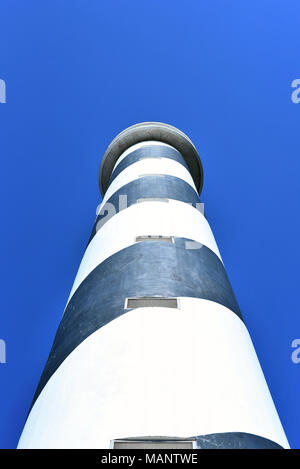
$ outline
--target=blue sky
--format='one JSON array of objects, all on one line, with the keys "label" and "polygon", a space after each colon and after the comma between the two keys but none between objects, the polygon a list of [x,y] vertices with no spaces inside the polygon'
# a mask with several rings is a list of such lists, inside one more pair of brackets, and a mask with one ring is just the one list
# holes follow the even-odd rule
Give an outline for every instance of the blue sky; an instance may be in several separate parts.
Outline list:
[{"label": "blue sky", "polygon": [[95,209],[100,200],[97,184],[98,165],[106,147],[117,133],[130,125],[142,121],[160,121],[173,124],[188,134],[197,147],[203,160],[205,178],[202,199],[235,292],[254,343],[275,403],[292,447],[300,448],[299,417],[300,364],[291,362],[292,341],[300,337],[299,274],[300,265],[299,174],[300,170],[299,139],[300,105],[291,101],[291,82],[300,77],[299,34],[300,3],[296,0],[189,0],[183,1],[63,0],[3,0],[0,7],[0,78],[6,82],[6,103],[0,105],[2,223],[1,228],[1,301],[0,338],[6,341],[7,362],[0,365],[0,448],[12,448],[16,445],[95,218]]}]

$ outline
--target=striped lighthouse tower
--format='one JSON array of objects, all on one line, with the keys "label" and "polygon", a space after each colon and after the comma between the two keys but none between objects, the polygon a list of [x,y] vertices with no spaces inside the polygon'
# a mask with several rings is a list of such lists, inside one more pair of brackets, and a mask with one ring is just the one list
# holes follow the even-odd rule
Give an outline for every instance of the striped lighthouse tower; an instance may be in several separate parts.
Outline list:
[{"label": "striped lighthouse tower", "polygon": [[199,196],[203,182],[202,166],[197,151],[187,136],[172,126],[159,123],[142,123],[131,127],[119,134],[107,148],[100,167],[99,184],[103,200],[97,211],[97,218],[48,359],[40,380],[19,444],[20,448],[289,448],[288,444],[211,230],[201,208]]}]

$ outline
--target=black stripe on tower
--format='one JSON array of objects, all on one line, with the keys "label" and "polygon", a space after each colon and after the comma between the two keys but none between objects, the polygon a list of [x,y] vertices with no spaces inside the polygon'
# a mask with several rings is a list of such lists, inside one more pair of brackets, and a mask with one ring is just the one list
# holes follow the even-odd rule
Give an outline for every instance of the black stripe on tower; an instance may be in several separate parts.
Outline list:
[{"label": "black stripe on tower", "polygon": [[181,154],[176,150],[170,147],[162,145],[148,145],[140,148],[127,155],[116,167],[113,171],[110,179],[109,184],[125,169],[131,165],[143,159],[150,158],[167,158],[171,160],[175,161],[181,164],[189,171],[189,168]]},{"label": "black stripe on tower", "polygon": [[168,243],[161,241],[151,243],[147,242],[140,242],[116,253],[101,263],[88,275],[75,292],[70,301],[60,324],[47,362],[37,389],[34,399],[35,400],[49,379],[66,357],[85,339],[91,334],[114,319],[127,312],[124,308],[125,299],[129,297],[185,297],[200,298],[216,302],[228,308],[242,320],[242,316],[224,267],[218,256],[207,247],[203,246],[198,249],[186,249],[188,240],[181,238],[175,238],[175,243]]},{"label": "black stripe on tower", "polygon": [[[94,224],[88,243],[88,245],[95,235],[99,226],[103,226],[112,216],[124,208],[125,207],[119,205],[120,200],[120,196],[127,196],[126,204],[125,208],[135,204],[139,199],[152,198],[176,200],[190,204],[195,207],[200,203],[200,199],[193,187],[183,180],[174,176],[164,175],[146,175],[136,179],[123,186],[110,197],[104,206],[101,210],[102,214],[98,215]],[[110,206],[106,204],[112,204],[116,212],[111,213]]]}]

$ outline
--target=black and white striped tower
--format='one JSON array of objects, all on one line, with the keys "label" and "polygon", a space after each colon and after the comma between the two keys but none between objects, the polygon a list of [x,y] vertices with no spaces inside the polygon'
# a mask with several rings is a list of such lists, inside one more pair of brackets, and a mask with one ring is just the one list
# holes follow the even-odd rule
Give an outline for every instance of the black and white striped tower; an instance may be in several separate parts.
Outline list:
[{"label": "black and white striped tower", "polygon": [[126,129],[113,140],[102,159],[99,180],[103,202],[99,207],[96,222],[77,275],[19,443],[19,448],[122,448],[126,447],[199,448],[289,448],[288,444],[213,236],[207,221],[199,207],[203,176],[201,163],[194,145],[182,132],[171,126],[159,123],[142,123]]}]

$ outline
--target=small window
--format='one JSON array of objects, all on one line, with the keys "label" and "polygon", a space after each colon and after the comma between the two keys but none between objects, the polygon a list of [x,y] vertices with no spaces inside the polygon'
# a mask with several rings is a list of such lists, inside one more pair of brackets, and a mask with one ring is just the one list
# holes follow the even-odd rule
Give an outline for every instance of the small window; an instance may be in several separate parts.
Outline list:
[{"label": "small window", "polygon": [[145,241],[161,241],[173,243],[174,241],[173,237],[171,236],[153,235],[142,235],[136,237],[136,242]]},{"label": "small window", "polygon": [[177,298],[155,297],[142,297],[140,298],[126,298],[125,303],[125,309],[129,309],[147,307],[159,307],[178,308],[178,300]]},{"label": "small window", "polygon": [[184,449],[188,450],[196,447],[196,440],[170,439],[165,439],[161,438],[157,439],[148,439],[142,438],[140,439],[120,439],[111,441],[111,448],[116,449],[178,449]]},{"label": "small window", "polygon": [[165,198],[160,198],[151,197],[147,198],[141,198],[137,199],[137,203],[148,202],[154,202],[152,201],[158,202],[156,201],[160,202],[164,202],[168,203],[169,201],[169,199]]}]

